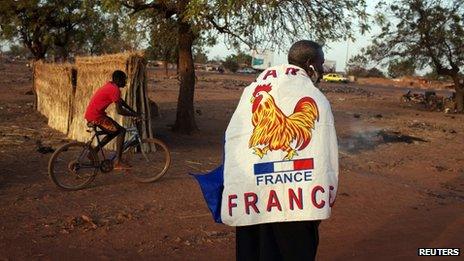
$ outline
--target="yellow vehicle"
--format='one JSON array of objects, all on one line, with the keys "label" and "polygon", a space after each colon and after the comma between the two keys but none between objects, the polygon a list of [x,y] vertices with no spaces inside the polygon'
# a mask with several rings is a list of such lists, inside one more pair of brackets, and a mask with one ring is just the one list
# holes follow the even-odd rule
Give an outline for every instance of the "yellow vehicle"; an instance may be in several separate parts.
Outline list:
[{"label": "yellow vehicle", "polygon": [[347,83],[350,81],[347,78],[339,74],[331,73],[323,76],[323,81],[328,82],[338,82]]}]

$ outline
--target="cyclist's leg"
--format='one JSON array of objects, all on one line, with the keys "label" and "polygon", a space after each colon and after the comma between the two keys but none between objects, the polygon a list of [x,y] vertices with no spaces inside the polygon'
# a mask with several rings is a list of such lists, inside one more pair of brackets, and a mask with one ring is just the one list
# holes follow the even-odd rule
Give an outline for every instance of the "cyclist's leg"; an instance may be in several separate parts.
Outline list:
[{"label": "cyclist's leg", "polygon": [[98,120],[93,122],[96,125],[106,133],[106,135],[100,142],[96,147],[95,150],[97,152],[101,149],[112,140],[116,137],[121,134],[121,129],[125,130],[116,122],[111,118],[106,116]]},{"label": "cyclist's leg", "polygon": [[122,156],[123,150],[123,146],[125,139],[125,137],[126,129],[110,118],[113,123],[115,127],[116,125],[118,136],[117,134],[116,147],[117,154],[116,163],[117,165],[121,163]]},{"label": "cyclist's leg", "polygon": [[105,146],[109,142],[117,136],[116,144],[117,156],[115,162],[114,169],[126,169],[130,168],[130,166],[121,162],[122,156],[122,152],[126,129],[124,128],[111,118],[107,116],[105,116],[96,123],[102,130],[108,133],[100,143],[97,147],[97,151]]}]

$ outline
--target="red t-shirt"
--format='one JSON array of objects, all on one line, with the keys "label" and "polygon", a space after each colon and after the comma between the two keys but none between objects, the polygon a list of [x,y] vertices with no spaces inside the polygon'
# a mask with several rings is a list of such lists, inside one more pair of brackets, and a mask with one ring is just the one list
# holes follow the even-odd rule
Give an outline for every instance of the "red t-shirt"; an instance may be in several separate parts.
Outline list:
[{"label": "red t-shirt", "polygon": [[121,95],[120,89],[117,86],[117,85],[111,82],[108,82],[94,93],[87,107],[85,114],[85,119],[88,121],[95,121],[100,119],[106,115],[105,109],[112,103],[116,102],[120,99]]}]

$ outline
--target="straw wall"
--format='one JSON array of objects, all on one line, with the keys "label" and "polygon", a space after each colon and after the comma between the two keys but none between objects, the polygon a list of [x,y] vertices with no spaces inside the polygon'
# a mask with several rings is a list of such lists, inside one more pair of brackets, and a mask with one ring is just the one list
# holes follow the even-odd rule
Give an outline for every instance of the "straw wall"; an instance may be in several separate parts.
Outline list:
[{"label": "straw wall", "polygon": [[[67,134],[69,138],[80,141],[86,141],[91,137],[87,131],[87,123],[84,117],[85,111],[90,100],[94,92],[106,83],[111,80],[112,73],[116,70],[122,70],[128,75],[127,86],[121,89],[121,96],[132,108],[138,112],[144,113],[149,120],[151,119],[146,86],[146,74],[145,70],[146,64],[145,59],[140,54],[134,53],[124,53],[94,57],[77,57],[74,67],[77,72],[77,85],[73,93],[72,89],[70,74],[72,68],[68,65],[62,65],[50,64],[37,67],[35,73],[36,76],[35,81],[36,89],[43,89],[40,94],[38,92],[38,110],[48,117],[50,122],[63,122],[59,130]],[[108,115],[124,126],[128,126],[131,121],[117,114],[114,104],[108,107],[107,111]],[[139,131],[143,137],[152,137],[151,120],[139,127]],[[43,88],[44,79],[56,79],[62,79],[61,82],[55,82],[60,86],[53,90],[51,83],[45,85],[51,88]],[[66,86],[71,86],[70,99],[67,103],[61,101],[62,97],[66,96],[68,92],[63,92],[64,89],[70,89]],[[61,92],[58,103],[55,102],[57,92]],[[106,148],[114,149],[115,145],[113,141]],[[66,119],[62,116],[68,111]],[[62,80],[69,78],[68,82]]]},{"label": "straw wall", "polygon": [[72,110],[71,112],[73,98],[72,73],[72,66],[69,64],[60,64],[60,65],[37,62],[34,66],[34,85],[37,98],[37,110],[42,114],[48,118],[48,125],[64,133],[68,133],[68,129],[72,118]]}]

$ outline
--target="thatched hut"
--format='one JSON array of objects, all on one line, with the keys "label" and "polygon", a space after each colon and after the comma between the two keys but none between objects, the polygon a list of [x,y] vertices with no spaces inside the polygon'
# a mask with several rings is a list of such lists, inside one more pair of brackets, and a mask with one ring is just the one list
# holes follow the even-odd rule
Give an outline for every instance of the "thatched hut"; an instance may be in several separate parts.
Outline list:
[{"label": "thatched hut", "polygon": [[[72,89],[72,68],[68,65],[49,64],[46,66],[42,64],[35,67],[35,74],[34,83],[38,98],[37,107],[45,116],[49,118],[49,122],[59,121],[64,118],[64,112],[66,108],[70,117],[66,118],[66,123],[62,122],[62,125],[68,127],[66,129],[61,127],[57,129],[67,134],[69,138],[80,141],[88,141],[89,135],[84,117],[85,110],[91,97],[96,90],[110,80],[114,70],[123,70],[128,76],[127,86],[121,90],[122,98],[133,108],[138,112],[144,113],[149,121],[140,125],[140,132],[143,137],[153,137],[151,125],[150,105],[147,95],[146,70],[146,62],[143,56],[138,53],[123,53],[93,57],[77,57],[76,62],[73,68],[77,74],[77,86]],[[67,89],[71,85],[71,101],[61,109],[58,109],[56,104],[62,104],[61,99],[56,96],[57,91],[62,92],[60,97],[66,94],[62,89]],[[113,118],[123,126],[128,126],[130,122],[116,113],[115,106],[111,105],[108,109],[109,116]],[[44,89],[43,79],[56,78],[62,79],[69,78],[69,82],[62,81],[56,84],[57,89],[52,92],[48,89],[52,89],[53,85]],[[54,102],[55,99],[60,99],[59,103]],[[114,147],[114,144],[109,144],[109,148]],[[42,68],[52,68],[47,71]],[[47,74],[57,75],[53,77]],[[66,67],[70,70],[62,69]]]}]

